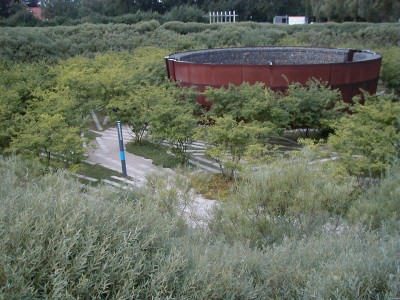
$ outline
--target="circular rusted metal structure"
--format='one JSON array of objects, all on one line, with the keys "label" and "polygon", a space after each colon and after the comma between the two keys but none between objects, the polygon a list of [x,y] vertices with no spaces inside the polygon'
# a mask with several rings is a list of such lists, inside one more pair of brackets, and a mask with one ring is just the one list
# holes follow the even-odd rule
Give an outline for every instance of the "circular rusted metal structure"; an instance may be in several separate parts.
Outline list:
[{"label": "circular rusted metal structure", "polygon": [[[376,93],[382,57],[380,54],[367,50],[361,50],[337,48],[305,47],[246,47],[244,48],[227,48],[191,51],[171,54],[165,58],[169,78],[173,81],[179,82],[181,86],[196,86],[199,91],[204,91],[205,87],[226,87],[230,84],[239,85],[245,82],[252,84],[259,82],[276,91],[285,91],[289,83],[298,82],[304,85],[311,77],[327,83],[333,88],[340,90],[344,101],[350,102],[353,96],[360,94],[362,89],[372,94]],[[201,96],[199,102],[205,106],[210,106]]]}]

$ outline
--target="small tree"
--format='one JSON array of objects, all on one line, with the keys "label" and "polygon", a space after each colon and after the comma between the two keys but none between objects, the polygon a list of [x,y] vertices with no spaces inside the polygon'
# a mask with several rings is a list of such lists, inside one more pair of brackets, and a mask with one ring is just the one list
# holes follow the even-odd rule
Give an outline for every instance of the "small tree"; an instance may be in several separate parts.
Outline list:
[{"label": "small tree", "polygon": [[43,163],[46,167],[52,167],[56,169],[65,169],[79,162],[83,156],[84,151],[80,134],[80,130],[76,127],[69,126],[65,121],[64,117],[59,114],[51,115],[44,113],[36,116],[28,115],[23,118],[23,125],[20,131],[12,140],[9,151],[19,154],[25,157],[38,160]]},{"label": "small tree", "polygon": [[340,92],[337,90],[332,90],[327,84],[314,79],[310,79],[305,87],[298,83],[290,84],[287,92],[287,96],[283,96],[281,100],[283,104],[290,116],[290,124],[292,128],[306,128],[306,136],[308,136],[310,128],[319,130],[329,128],[328,120],[330,121],[336,118],[338,113],[334,108],[336,104],[340,102],[341,98]]},{"label": "small tree", "polygon": [[171,86],[164,90],[164,95],[156,105],[152,109],[150,132],[153,140],[166,140],[171,146],[174,153],[180,157],[182,165],[186,162],[189,157],[187,153],[188,146],[192,143],[195,128],[197,127],[197,120],[194,114],[197,106],[195,101],[197,94],[193,89],[181,88]]},{"label": "small tree", "polygon": [[213,159],[219,164],[221,172],[225,179],[229,180],[235,177],[236,172],[240,168],[239,163],[251,146],[253,146],[259,143],[259,137],[265,138],[272,135],[274,131],[272,125],[268,124],[252,123],[236,122],[232,116],[223,116],[225,117],[216,118],[215,123],[204,128],[200,128],[197,135],[199,137],[204,139],[206,146],[206,154]]},{"label": "small tree", "polygon": [[165,89],[152,85],[139,86],[127,96],[123,97],[117,97],[111,100],[107,106],[108,113],[111,117],[112,121],[120,121],[131,129],[135,142],[140,143],[147,133],[151,118],[153,107],[165,96]]},{"label": "small tree", "polygon": [[393,96],[388,96],[382,97],[365,95],[365,106],[357,102],[351,109],[352,114],[348,114],[334,124],[335,134],[329,137],[328,144],[334,147],[341,155],[343,164],[350,173],[357,176],[377,176],[384,172],[388,166],[400,157],[400,102],[394,102]]}]

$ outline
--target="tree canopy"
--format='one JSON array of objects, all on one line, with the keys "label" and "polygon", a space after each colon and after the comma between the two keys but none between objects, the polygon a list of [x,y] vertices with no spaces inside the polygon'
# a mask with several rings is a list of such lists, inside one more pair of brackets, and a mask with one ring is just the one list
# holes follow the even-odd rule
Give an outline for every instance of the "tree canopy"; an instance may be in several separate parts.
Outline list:
[{"label": "tree canopy", "polygon": [[[122,0],[111,1],[107,0],[40,0],[44,15],[48,18],[63,17],[61,18],[76,19],[91,16],[98,16],[112,17],[141,12],[154,12],[160,14],[168,14],[173,20],[188,21],[200,21],[207,22],[206,16],[209,11],[235,11],[238,15],[238,20],[245,21],[272,22],[274,15],[305,15],[312,21],[336,21],[340,22],[347,21],[357,21],[378,22],[397,21],[400,14],[400,3],[396,0],[367,0],[363,1],[353,0],[275,0],[271,1],[257,0],[248,0],[244,2],[240,0],[181,0],[177,1],[167,0],[160,1],[156,0],[138,0],[134,1]],[[0,17],[7,17],[26,6],[37,6],[40,1],[30,0],[0,0]],[[197,13],[193,13],[196,9],[203,12],[203,17]],[[177,9],[184,13],[178,13]]]}]

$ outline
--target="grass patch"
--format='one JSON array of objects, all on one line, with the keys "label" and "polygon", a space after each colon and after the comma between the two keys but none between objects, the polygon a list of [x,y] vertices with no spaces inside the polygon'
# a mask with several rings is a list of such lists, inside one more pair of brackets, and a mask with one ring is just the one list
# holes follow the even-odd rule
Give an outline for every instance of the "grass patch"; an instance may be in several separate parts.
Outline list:
[{"label": "grass patch", "polygon": [[195,190],[206,198],[219,200],[226,201],[229,197],[231,193],[232,188],[235,186],[236,182],[234,181],[226,181],[221,174],[211,174],[207,172],[201,172],[194,174],[191,178],[191,182]]},{"label": "grass patch", "polygon": [[148,141],[143,141],[140,143],[130,142],[126,144],[126,151],[130,153],[150,159],[151,159],[154,165],[163,167],[164,168],[174,168],[180,165],[180,159],[168,153],[167,154],[168,149],[167,147],[157,144],[152,143]]},{"label": "grass patch", "polygon": [[87,140],[92,141],[96,139],[96,137],[101,137],[101,135],[91,130],[87,130],[85,133],[85,135],[84,135]]},{"label": "grass patch", "polygon": [[109,169],[98,164],[94,165],[82,162],[83,163],[80,163],[75,173],[89,177],[95,178],[101,181],[101,179],[108,179],[112,176],[121,176],[123,175],[119,172]]}]

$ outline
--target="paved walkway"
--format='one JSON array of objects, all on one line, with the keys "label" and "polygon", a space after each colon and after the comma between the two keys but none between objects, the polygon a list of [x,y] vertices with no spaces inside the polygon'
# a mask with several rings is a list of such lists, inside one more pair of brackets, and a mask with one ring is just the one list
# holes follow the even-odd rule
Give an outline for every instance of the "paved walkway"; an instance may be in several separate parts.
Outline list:
[{"label": "paved walkway", "polygon": [[[88,163],[101,165],[105,167],[122,173],[117,127],[116,126],[102,131],[92,131],[99,135],[96,139],[97,146],[93,149],[89,151],[87,161]],[[109,179],[102,180],[103,183],[118,187],[123,187],[127,184],[141,187],[145,184],[146,176],[155,172],[159,173],[166,172],[177,175],[173,170],[159,167],[153,165],[151,160],[130,153],[125,151],[125,157],[128,179],[114,176]],[[200,195],[195,195],[193,201],[182,213],[187,216],[188,222],[194,226],[203,226],[205,218],[209,217],[209,213],[217,202],[213,200],[206,199]],[[123,139],[125,144],[132,139],[128,129],[123,126]]]},{"label": "paved walkway", "polygon": [[[87,159],[88,163],[94,163],[99,164],[105,167],[122,173],[117,127],[101,131],[93,131],[101,136],[96,137],[97,148],[89,151],[89,155]],[[125,151],[125,158],[127,174],[136,184],[138,186],[142,186],[146,180],[146,176],[154,172],[164,170],[154,165],[153,165],[151,160],[130,153]],[[124,126],[122,132],[123,132],[124,144],[130,141],[131,137],[128,131]]]}]

